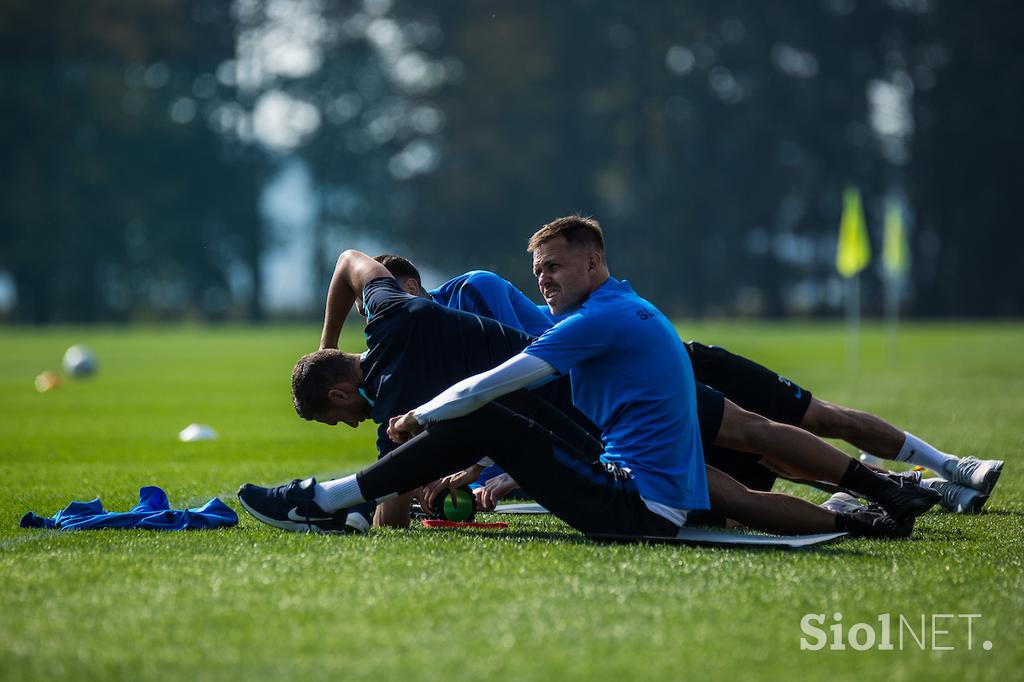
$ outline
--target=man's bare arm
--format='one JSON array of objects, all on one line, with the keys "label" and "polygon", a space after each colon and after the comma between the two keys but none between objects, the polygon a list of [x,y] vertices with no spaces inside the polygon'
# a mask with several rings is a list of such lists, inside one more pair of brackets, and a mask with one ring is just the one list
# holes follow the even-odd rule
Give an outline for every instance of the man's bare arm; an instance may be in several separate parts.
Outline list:
[{"label": "man's bare arm", "polygon": [[373,279],[392,276],[385,267],[364,253],[354,250],[346,250],[339,256],[328,292],[320,345],[320,349],[337,348],[344,322],[357,298],[361,298],[365,284]]}]

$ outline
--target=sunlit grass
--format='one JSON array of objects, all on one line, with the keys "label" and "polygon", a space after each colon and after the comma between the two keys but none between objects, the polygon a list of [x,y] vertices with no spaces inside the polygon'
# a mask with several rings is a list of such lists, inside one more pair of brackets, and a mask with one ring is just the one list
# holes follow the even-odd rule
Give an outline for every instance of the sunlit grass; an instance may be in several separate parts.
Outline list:
[{"label": "sunlit grass", "polygon": [[[16,522],[26,510],[50,516],[72,500],[100,496],[109,510],[130,508],[141,485],[160,484],[176,505],[197,504],[216,494],[238,509],[232,492],[240,482],[275,483],[300,475],[349,471],[373,460],[373,427],[334,429],[301,421],[291,409],[288,390],[290,365],[318,339],[316,328],[272,328],[81,330],[5,330],[0,338],[0,665],[3,679],[446,679],[487,678],[571,680],[622,679],[1015,679],[1022,664],[1024,529],[1020,454],[1024,443],[1024,327],[1012,325],[924,325],[905,328],[894,364],[881,329],[866,329],[859,374],[848,369],[844,331],[837,325],[683,325],[682,334],[753,356],[826,398],[869,409],[953,452],[1006,458],[1008,467],[985,515],[975,518],[929,513],[910,542],[848,541],[814,551],[788,553],[591,544],[553,518],[513,517],[506,532],[378,531],[366,537],[320,537],[279,533],[244,516],[238,528],[209,532],[165,533],[118,531],[67,533],[20,530]],[[876,622],[878,614],[978,614],[969,651],[964,626],[952,621],[938,643],[956,646],[954,651],[832,651],[800,652],[800,618],[808,612],[843,615],[843,623]],[[58,368],[63,348],[77,341],[92,346],[102,365],[96,378],[39,395],[31,382],[41,370]],[[216,442],[181,444],[175,434],[190,422],[210,423],[221,435]],[[353,351],[362,337],[347,336]],[[823,496],[791,486],[816,500]]]}]

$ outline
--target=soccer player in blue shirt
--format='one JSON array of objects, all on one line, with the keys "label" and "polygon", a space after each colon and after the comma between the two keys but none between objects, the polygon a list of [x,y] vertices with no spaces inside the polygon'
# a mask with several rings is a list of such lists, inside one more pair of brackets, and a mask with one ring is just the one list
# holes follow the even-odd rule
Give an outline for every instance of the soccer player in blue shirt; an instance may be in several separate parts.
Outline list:
[{"label": "soccer player in blue shirt", "polygon": [[494,369],[463,380],[416,409],[391,421],[388,433],[398,443],[419,434],[425,424],[461,417],[500,397],[557,375],[569,375],[574,405],[602,429],[603,461],[630,473],[647,508],[679,528],[690,511],[710,508],[696,409],[695,386],[690,362],[672,324],[649,302],[638,296],[627,283],[612,279],[605,262],[603,238],[597,221],[570,216],[549,223],[535,234],[529,244],[540,289],[553,315],[571,313],[514,357]]},{"label": "soccer player in blue shirt", "polygon": [[[701,461],[708,443],[702,446],[696,411],[697,399],[689,358],[672,325],[649,302],[639,298],[626,283],[611,278],[604,260],[604,245],[600,226],[591,219],[567,217],[546,225],[530,240],[529,249],[534,255],[534,272],[552,316],[562,319],[517,356],[491,372],[467,379],[408,415],[393,421],[389,434],[396,441],[416,432],[423,423],[462,416],[486,401],[528,385],[547,373],[571,376],[573,403],[601,428],[605,452],[602,458],[631,470],[648,507],[682,526],[687,512],[666,503],[673,488],[665,482],[672,476],[671,459],[691,428],[693,437],[681,449],[696,452]],[[826,451],[811,466],[828,469],[829,479],[875,496],[900,519],[918,515],[937,501],[938,494],[890,481],[794,429],[769,423],[755,416],[755,421],[771,427],[787,442],[797,435]],[[728,439],[742,434],[734,426],[718,433],[725,404],[742,413],[716,392],[702,386],[704,394],[713,394],[719,405],[717,424],[709,438],[726,445],[744,443]],[[688,489],[692,480],[676,481],[675,492]],[[426,494],[428,505],[437,491]],[[793,449],[803,444],[798,438]]]},{"label": "soccer player in blue shirt", "polygon": [[[502,397],[459,418],[448,417],[390,453],[380,439],[382,459],[355,475],[319,484],[311,478],[269,490],[248,484],[239,490],[239,500],[257,519],[283,529],[345,532],[345,509],[367,500],[383,501],[473,463],[485,450],[554,513],[584,532],[635,535],[671,535],[707,494],[706,489],[691,484],[697,478],[670,453],[668,459],[635,441],[646,430],[656,439],[684,432],[683,445],[700,447],[692,417],[692,376],[689,396],[674,398],[653,373],[639,373],[652,386],[627,386],[633,375],[608,369],[607,383],[624,385],[635,399],[616,404],[617,395],[597,404],[594,412],[603,423],[608,453],[573,421],[547,404],[537,393],[572,411],[557,392],[562,379],[532,391],[509,391],[502,383],[512,375],[482,370],[522,356],[530,337],[489,320],[442,307],[407,294],[381,265],[356,252],[343,253],[332,281],[320,351],[301,358],[293,374],[293,397],[300,416],[329,424],[343,422],[353,426],[370,417],[384,426],[391,414],[392,436],[399,441],[407,438],[398,416],[426,402],[454,380],[477,373],[486,378],[457,397],[474,400],[497,386]],[[754,495],[721,474],[717,491],[731,516],[773,532],[800,533],[847,529],[861,534],[892,535],[899,529],[878,527],[879,515],[866,519],[820,509],[799,499],[775,494]],[[585,280],[599,278],[604,258],[593,260],[588,252],[584,268],[580,262],[564,264],[571,274],[542,286],[550,306],[556,310],[576,292],[600,302],[591,292],[610,283],[607,274],[590,290]],[[367,353],[359,356],[335,349],[345,313],[360,296],[367,311]],[[623,285],[612,293],[606,312],[627,311],[643,322],[650,321],[655,311]],[[663,328],[640,329],[628,337],[641,343],[633,357],[644,363],[644,339],[658,343],[667,338]],[[670,358],[664,374],[672,386],[686,385],[686,376],[673,376],[672,370],[686,367],[684,355]],[[632,424],[618,423],[624,411],[667,408],[664,415],[643,414]],[[555,365],[568,362],[548,333],[548,356]],[[545,271],[561,271],[556,248],[544,264]],[[579,390],[601,390],[584,376]],[[599,352],[579,362],[581,367],[598,359]],[[593,338],[583,335],[584,354]],[[659,418],[673,428],[659,431]],[[631,471],[639,470],[646,480],[640,481]],[[553,374],[546,368],[536,379]]]},{"label": "soccer player in blue shirt", "polygon": [[[920,488],[909,481],[893,480],[868,468],[806,432],[789,425],[774,422],[740,408],[716,390],[697,382],[696,387],[697,413],[705,462],[724,471],[741,483],[755,489],[765,480],[774,482],[774,473],[763,465],[768,464],[796,479],[827,482],[845,489],[855,490],[880,504],[898,519],[923,513],[940,498],[938,494]],[[446,294],[442,296],[423,290],[418,271],[410,261],[399,256],[384,254],[375,258],[387,267],[406,292],[431,299],[449,307],[489,317],[521,330],[527,322],[544,332],[553,325],[548,315],[540,313],[523,293],[498,275],[484,271],[473,271],[452,279],[439,289]],[[481,508],[492,509],[498,498],[517,487],[515,481],[496,465],[485,467],[478,465],[458,474],[427,486],[422,496],[428,506],[441,489],[471,482]],[[553,316],[560,320],[572,315],[571,310]]]},{"label": "soccer player in blue shirt", "polygon": [[[899,514],[891,498],[893,487],[913,487],[913,482],[882,478],[845,457],[829,445],[804,434],[835,435],[829,425],[844,417],[849,427],[844,434],[853,444],[894,441],[889,432],[903,433],[874,416],[813,398],[809,391],[754,362],[720,348],[692,341],[685,343],[697,383],[697,406],[706,463],[723,471],[753,490],[770,491],[779,472],[793,479],[830,482],[844,489],[856,490]],[[537,337],[569,313],[553,316],[546,306],[536,306],[510,282],[491,272],[476,270],[455,277],[429,292],[424,289],[416,265],[401,256],[383,254],[375,258],[386,266],[406,292],[430,299],[444,306],[492,318]],[[934,488],[942,494],[942,504],[953,511],[976,512],[984,504],[1002,466],[1002,462],[946,456],[959,464],[956,471],[973,473],[959,478],[974,488],[943,481]],[[494,464],[485,468],[472,484],[483,509],[492,508],[498,498],[516,489],[515,483]],[[792,469],[795,458],[814,466]],[[835,419],[817,418],[821,414],[833,415]],[[456,480],[464,481],[479,468]],[[884,447],[871,449],[888,454]]]},{"label": "soccer player in blue shirt", "polygon": [[[566,381],[557,380],[531,391],[515,391],[461,418],[433,425],[428,432],[401,445],[379,443],[383,457],[355,475],[321,483],[309,478],[272,489],[243,485],[237,496],[247,511],[261,521],[282,529],[346,532],[348,509],[365,501],[383,501],[471,465],[485,452],[532,492],[537,500],[572,526],[586,533],[674,536],[680,525],[650,507],[630,473],[616,463],[599,461],[601,445],[563,413],[575,409],[568,398]],[[368,417],[385,427],[389,417],[404,414],[460,379],[500,364],[529,345],[530,337],[492,320],[453,310],[405,293],[382,265],[357,252],[344,252],[340,258],[330,288],[320,351],[302,357],[293,372],[293,397],[299,416],[329,424],[345,423],[353,427]],[[359,296],[367,314],[367,352],[359,356],[336,349],[344,316]],[[707,489],[695,488],[696,505],[707,500]],[[691,504],[691,499],[671,500],[675,504]]]}]

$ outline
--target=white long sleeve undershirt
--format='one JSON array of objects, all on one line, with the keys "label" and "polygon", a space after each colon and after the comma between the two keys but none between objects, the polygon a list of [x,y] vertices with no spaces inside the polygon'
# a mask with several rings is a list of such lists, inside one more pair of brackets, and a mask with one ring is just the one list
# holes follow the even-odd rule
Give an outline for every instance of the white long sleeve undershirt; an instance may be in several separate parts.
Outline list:
[{"label": "white long sleeve undershirt", "polygon": [[414,410],[414,416],[419,423],[426,424],[462,417],[476,410],[495,399],[519,389],[524,388],[556,374],[557,370],[544,360],[521,352],[495,368],[465,379],[453,385],[431,400]]}]

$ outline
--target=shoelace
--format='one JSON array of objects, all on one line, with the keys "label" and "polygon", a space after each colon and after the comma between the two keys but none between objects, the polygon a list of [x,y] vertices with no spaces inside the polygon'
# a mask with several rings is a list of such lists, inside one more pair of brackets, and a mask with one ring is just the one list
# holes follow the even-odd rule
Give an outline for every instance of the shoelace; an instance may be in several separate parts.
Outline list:
[{"label": "shoelace", "polygon": [[958,498],[961,491],[959,490],[957,485],[949,482],[943,482],[931,486],[932,489],[940,493],[943,505],[949,508],[956,508],[959,502]]},{"label": "shoelace", "polygon": [[981,465],[981,460],[972,457],[960,459],[953,471],[953,476],[958,482],[963,481],[970,481],[974,474]]},{"label": "shoelace", "polygon": [[280,490],[280,495],[283,500],[289,504],[294,504],[298,512],[303,518],[308,525],[312,525],[311,502],[306,500],[296,501],[289,500],[289,493],[294,489],[299,488],[300,479],[296,479],[289,483],[278,487],[277,490]]},{"label": "shoelace", "polygon": [[900,488],[913,487],[921,484],[922,476],[920,471],[906,471],[902,472],[891,472],[886,475],[889,480],[897,484]]}]

